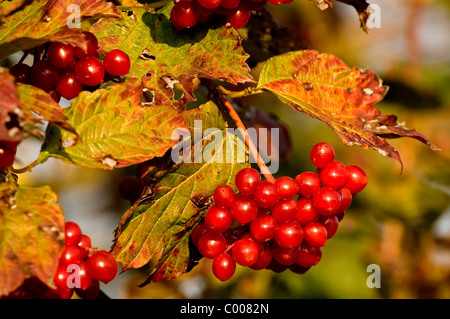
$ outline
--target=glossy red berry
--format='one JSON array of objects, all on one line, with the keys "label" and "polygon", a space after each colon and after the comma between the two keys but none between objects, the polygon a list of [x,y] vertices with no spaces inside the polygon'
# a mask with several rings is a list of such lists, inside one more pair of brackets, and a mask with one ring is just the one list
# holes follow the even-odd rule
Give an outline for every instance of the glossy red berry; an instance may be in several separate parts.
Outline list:
[{"label": "glossy red berry", "polygon": [[251,196],[239,194],[235,198],[230,209],[233,220],[237,221],[239,223],[244,224],[253,221],[258,214],[258,207],[255,202]]},{"label": "glossy red berry", "polygon": [[333,214],[334,215],[325,216],[327,215],[323,215],[317,220],[322,224],[323,224],[326,229],[327,233],[327,239],[328,239],[334,236],[337,231],[339,223],[339,219],[338,219],[337,215]]},{"label": "glossy red berry", "polygon": [[98,58],[94,57],[85,57],[77,62],[75,66],[75,74],[79,82],[85,85],[90,86],[94,86],[98,85],[103,82],[105,72],[104,67],[102,63]]},{"label": "glossy red berry", "polygon": [[316,191],[320,188],[320,181],[319,177],[316,173],[310,172],[304,172],[296,176],[295,181],[298,187],[298,193],[303,196],[310,197],[312,197]]},{"label": "glossy red berry", "polygon": [[47,52],[48,60],[54,67],[59,68],[64,68],[69,66],[73,63],[74,59],[74,48],[70,45],[59,42],[52,42],[49,46]]},{"label": "glossy red berry", "polygon": [[197,246],[201,254],[206,258],[213,259],[215,258],[225,251],[226,246],[227,246],[225,238],[222,234],[212,230],[208,230],[203,233],[199,237]]},{"label": "glossy red berry", "polygon": [[286,176],[283,176],[276,179],[275,184],[277,186],[280,198],[280,200],[291,200],[298,193],[298,189],[297,184],[294,179],[291,178]]},{"label": "glossy red berry", "polygon": [[56,85],[56,90],[60,96],[68,100],[69,100],[73,99],[79,95],[79,94],[83,89],[83,84],[79,82],[74,73],[68,73],[70,74],[63,75],[58,81]]},{"label": "glossy red berry", "polygon": [[230,208],[235,197],[235,193],[234,190],[228,185],[224,184],[216,187],[213,194],[213,198],[215,205],[216,205],[223,208]]},{"label": "glossy red berry", "polygon": [[81,262],[82,260],[82,253],[80,249],[77,245],[66,245],[63,251],[59,261],[59,265],[64,266],[66,266],[72,264],[77,264]]},{"label": "glossy red berry", "polygon": [[65,244],[68,245],[78,245],[82,238],[82,232],[78,224],[74,222],[68,221],[66,222],[65,223]]},{"label": "glossy red berry", "polygon": [[234,243],[232,250],[232,255],[234,259],[239,265],[244,266],[250,266],[256,263],[259,256],[259,252],[258,247],[256,243],[250,239],[239,239]]},{"label": "glossy red berry", "polygon": [[59,265],[54,275],[54,282],[57,288],[57,292],[59,293],[64,292],[68,290],[71,290],[67,281],[68,278],[71,274],[72,273],[67,271],[67,266],[65,265]]},{"label": "glossy red berry", "polygon": [[96,36],[92,33],[87,31],[83,31],[83,34],[87,42],[87,52],[83,51],[84,50],[79,47],[75,47],[74,50],[74,55],[77,59],[81,59],[87,57],[92,57],[96,55],[98,47],[98,40]]},{"label": "glossy red berry", "polygon": [[199,13],[197,8],[189,1],[181,1],[176,3],[172,9],[170,17],[173,23],[178,26],[182,28],[190,28],[197,24],[199,20]]},{"label": "glossy red berry", "polygon": [[[75,268],[76,273],[77,271],[77,275],[79,278],[79,282],[75,281],[75,287],[73,288],[77,288],[83,290],[84,290],[89,288],[92,282],[92,279],[88,272],[86,263],[82,261],[78,264],[79,268]],[[79,286],[76,285],[79,284]]]},{"label": "glossy red berry", "polygon": [[103,60],[103,64],[106,72],[114,76],[122,76],[128,74],[130,69],[131,64],[129,56],[123,51],[118,49],[114,49],[105,54]]},{"label": "glossy red berry", "polygon": [[213,205],[207,211],[205,215],[204,221],[206,226],[211,229],[221,233],[227,231],[231,226],[233,221],[232,216],[230,210]]},{"label": "glossy red berry", "polygon": [[321,168],[325,167],[329,164],[334,161],[335,156],[335,152],[333,148],[330,144],[322,142],[313,146],[310,153],[310,157],[311,161],[316,167]]},{"label": "glossy red berry", "polygon": [[250,224],[250,228],[249,230],[252,238],[260,242],[265,242],[273,239],[276,233],[278,226],[277,222],[273,216],[266,214],[262,215],[258,215]]},{"label": "glossy red berry", "polygon": [[250,266],[251,269],[255,270],[259,270],[264,269],[271,263],[272,259],[272,250],[270,246],[266,245],[264,245],[262,250],[259,253],[258,259],[257,259],[256,263]]},{"label": "glossy red berry", "polygon": [[215,8],[222,4],[222,0],[197,0],[198,4],[205,8]]},{"label": "glossy red berry", "polygon": [[296,204],[297,208],[297,211],[295,219],[302,225],[305,225],[309,223],[317,221],[321,214],[318,213],[314,207],[313,200],[309,198],[304,197],[299,199]]},{"label": "glossy red berry", "polygon": [[18,142],[2,141],[0,141],[0,170],[3,170],[13,165],[15,158],[15,157],[17,150]]},{"label": "glossy red berry", "polygon": [[208,230],[204,222],[200,222],[200,223],[196,225],[191,234],[191,239],[194,245],[197,246],[198,246],[198,241],[201,235]]},{"label": "glossy red berry", "polygon": [[293,248],[284,248],[279,246],[278,244],[274,243],[272,246],[272,258],[276,261],[282,265],[287,266],[294,264],[297,261],[299,252],[299,247],[297,246]]},{"label": "glossy red berry", "polygon": [[275,205],[279,200],[279,194],[278,189],[275,184],[269,181],[260,181],[256,186],[255,191],[253,195],[255,202],[259,207],[265,208],[269,208]]},{"label": "glossy red berry", "polygon": [[310,267],[314,266],[318,264],[322,257],[322,248],[320,247],[312,246],[306,242],[305,242],[300,245],[299,251],[296,262],[301,266],[306,267]]},{"label": "glossy red berry", "polygon": [[88,236],[84,234],[81,235],[81,240],[79,241],[78,246],[80,248],[81,256],[82,254],[82,259],[84,259],[88,256],[89,252],[89,250],[91,247],[91,238]]},{"label": "glossy red berry", "polygon": [[365,188],[368,182],[368,178],[367,175],[364,170],[360,167],[356,165],[349,165],[348,167],[347,165],[348,176],[348,180],[345,186],[353,194],[359,193],[361,191]]},{"label": "glossy red berry", "polygon": [[14,76],[16,82],[21,83],[27,84],[31,84],[31,67],[28,65],[23,63],[19,63],[14,65],[9,69],[9,73],[13,76]]},{"label": "glossy red berry", "polygon": [[275,242],[282,248],[290,249],[296,247],[300,245],[303,239],[303,227],[295,220],[288,223],[280,224],[279,223],[278,228],[274,238]]},{"label": "glossy red berry", "polygon": [[297,204],[293,199],[289,200],[280,201],[273,206],[271,210],[271,214],[275,220],[279,223],[284,223],[292,221],[296,217],[297,213]]},{"label": "glossy red berry", "polygon": [[224,0],[221,2],[221,6],[224,8],[228,9],[232,9],[238,7],[240,0]]},{"label": "glossy red berry", "polygon": [[232,9],[232,10],[227,16],[227,22],[230,23],[233,28],[237,30],[243,27],[247,24],[250,19],[251,13],[247,6],[243,3],[241,2],[236,9]]},{"label": "glossy red berry", "polygon": [[31,68],[31,79],[33,85],[42,89],[45,91],[48,91],[54,88],[58,82],[59,76],[57,69],[52,66],[47,60],[40,60],[35,62]]},{"label": "glossy red berry", "polygon": [[222,281],[224,281],[228,280],[234,275],[236,268],[236,263],[232,256],[226,253],[222,253],[213,260],[212,266],[212,270],[215,277]]},{"label": "glossy red berry", "polygon": [[338,212],[342,202],[341,196],[338,191],[333,188],[329,187],[323,187],[316,192],[313,197],[314,208],[321,214],[330,215]]},{"label": "glossy red berry", "polygon": [[338,190],[341,196],[341,205],[337,213],[342,213],[344,212],[350,207],[353,197],[352,193],[345,187]]},{"label": "glossy red berry", "polygon": [[324,225],[319,222],[313,222],[303,226],[303,237],[306,242],[313,246],[320,247],[324,246],[326,244],[327,236],[328,236],[327,231]]},{"label": "glossy red berry", "polygon": [[113,280],[116,276],[118,271],[118,264],[114,258],[109,252],[105,251],[98,251],[91,256],[86,259],[86,266],[87,272],[93,279],[98,280],[106,284]]},{"label": "glossy red berry", "polygon": [[261,176],[259,172],[255,169],[251,168],[244,168],[238,172],[235,178],[235,185],[238,190],[240,194],[251,195],[255,192],[257,184],[262,181],[261,180]]},{"label": "glossy red berry", "polygon": [[342,163],[337,161],[333,161],[333,162],[327,165],[326,167],[322,168],[319,174],[322,185],[331,187],[337,189],[344,187],[346,185],[348,177],[348,172],[346,166]]}]

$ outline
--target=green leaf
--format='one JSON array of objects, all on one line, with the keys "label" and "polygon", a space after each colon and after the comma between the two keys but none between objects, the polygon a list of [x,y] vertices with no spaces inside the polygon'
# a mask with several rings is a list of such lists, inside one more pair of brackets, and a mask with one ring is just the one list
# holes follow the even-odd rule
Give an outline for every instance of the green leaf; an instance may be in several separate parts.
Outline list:
[{"label": "green leaf", "polygon": [[[183,31],[177,31],[170,21],[170,10],[174,3],[171,3],[156,13],[149,13],[143,8],[123,8],[122,13],[123,20],[114,24],[110,18],[102,18],[90,30],[99,38],[99,45],[103,50],[120,49],[128,54],[131,60],[131,68],[129,73],[126,77],[126,83],[133,86],[138,86],[143,83],[145,89],[149,91],[153,98],[151,102],[157,105],[172,105],[179,110],[184,110],[186,103],[195,99],[193,95],[194,80],[198,78],[219,79],[233,84],[249,82],[253,82],[248,66],[245,62],[248,57],[241,45],[239,35],[233,28],[221,27],[214,27],[210,28],[198,27]],[[178,89],[180,94],[175,94]]]},{"label": "green leaf", "polygon": [[412,137],[426,144],[433,149],[438,149],[423,134],[407,128],[402,123],[398,122],[396,115],[385,115],[373,105],[382,100],[388,89],[372,71],[349,67],[337,57],[312,50],[305,50],[288,53],[268,59],[261,72],[257,88],[270,91],[282,101],[297,111],[303,112],[324,122],[331,127],[346,145],[359,145],[365,148],[372,147],[384,156],[393,158],[401,162],[399,153],[387,142],[385,138]]},{"label": "green leaf", "polygon": [[19,287],[26,278],[33,276],[50,287],[55,288],[53,277],[59,262],[60,255],[64,247],[64,218],[61,207],[57,203],[57,197],[48,186],[36,187],[19,186],[9,182],[0,183],[0,221],[0,296],[7,295]]},{"label": "green leaf", "polygon": [[138,88],[131,88],[123,84],[116,84],[93,92],[83,91],[72,103],[71,107],[64,109],[64,114],[67,118],[69,123],[75,130],[77,135],[50,125],[47,134],[47,139],[42,148],[40,157],[40,161],[50,156],[61,159],[69,163],[90,168],[110,169],[128,166],[143,162],[157,156],[161,156],[178,142],[171,139],[172,131],[185,125],[181,114],[169,106],[143,106],[140,101],[143,92]]},{"label": "green leaf", "polygon": [[[79,46],[85,50],[87,49],[86,41],[79,28],[67,28],[68,20],[73,21],[72,10],[68,10],[69,5],[79,5],[80,20],[84,20],[88,18],[111,17],[116,19],[121,17],[113,4],[104,0],[77,0],[71,1],[55,0],[49,1],[37,0],[1,20],[0,27],[0,61],[3,59],[16,52],[33,48],[47,42],[59,41]],[[9,4],[6,1],[0,4],[0,12]]]},{"label": "green leaf", "polygon": [[[234,188],[234,178],[238,171],[250,165],[243,163],[238,163],[236,156],[230,163],[220,163],[219,159],[223,156],[235,151],[246,152],[245,144],[234,135],[225,133],[219,129],[213,130],[210,126],[208,132],[201,143],[203,152],[218,137],[216,150],[223,149],[223,153],[217,152],[209,160],[198,163],[180,163],[175,165],[161,178],[146,185],[147,190],[142,198],[124,214],[116,232],[116,237],[112,253],[121,264],[124,270],[143,267],[151,261],[155,266],[148,280],[153,281],[164,279],[173,279],[188,271],[190,263],[189,238],[194,227],[203,217],[215,188],[221,184],[228,184]],[[216,110],[213,118],[219,119],[216,106],[211,102],[198,109],[185,112],[186,126],[195,127],[194,120],[205,117]],[[213,136],[211,143],[207,140]],[[222,118],[221,126],[225,125]]]}]

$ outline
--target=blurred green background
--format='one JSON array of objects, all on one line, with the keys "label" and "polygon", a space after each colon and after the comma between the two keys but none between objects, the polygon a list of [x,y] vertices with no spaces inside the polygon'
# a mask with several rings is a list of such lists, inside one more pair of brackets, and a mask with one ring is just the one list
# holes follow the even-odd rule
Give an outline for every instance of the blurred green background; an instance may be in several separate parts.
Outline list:
[{"label": "blurred green background", "polygon": [[[146,279],[146,271],[127,271],[107,285],[102,285],[102,289],[110,298],[450,298],[450,292],[450,61],[450,1],[416,0],[372,1],[380,7],[381,28],[370,29],[368,35],[360,29],[358,17],[354,8],[335,1],[334,7],[321,12],[313,1],[297,0],[290,4],[277,6],[268,5],[268,9],[277,21],[298,32],[311,49],[336,55],[348,65],[372,69],[390,88],[385,100],[376,105],[384,114],[396,114],[400,121],[424,134],[442,150],[433,151],[418,141],[405,138],[389,141],[400,153],[404,166],[401,175],[399,163],[381,156],[376,151],[344,146],[330,128],[318,120],[296,112],[268,94],[240,99],[244,111],[254,107],[277,116],[287,128],[292,142],[290,157],[286,156],[276,176],[286,175],[294,177],[303,171],[314,169],[309,162],[309,151],[314,144],[324,141],[334,145],[338,160],[346,164],[357,164],[365,169],[369,177],[369,183],[365,190],[357,196],[339,226],[338,232],[323,249],[323,257],[320,263],[301,276],[288,271],[278,274],[268,270],[255,271],[238,266],[237,271],[232,279],[223,283],[214,278],[211,271],[211,261],[203,259],[192,271],[175,280],[153,283],[142,288],[136,287]],[[121,177],[135,172],[132,167],[111,172],[82,169],[64,164],[56,160],[51,160],[20,176],[22,184],[50,184],[57,193],[67,219],[76,221],[92,239],[93,246],[108,250],[111,245],[115,227],[129,204],[118,196],[116,186]],[[18,160],[24,165],[35,159],[40,147],[40,141],[28,139],[19,146]],[[379,264],[381,272],[381,288],[368,288],[367,283],[369,264]]]}]

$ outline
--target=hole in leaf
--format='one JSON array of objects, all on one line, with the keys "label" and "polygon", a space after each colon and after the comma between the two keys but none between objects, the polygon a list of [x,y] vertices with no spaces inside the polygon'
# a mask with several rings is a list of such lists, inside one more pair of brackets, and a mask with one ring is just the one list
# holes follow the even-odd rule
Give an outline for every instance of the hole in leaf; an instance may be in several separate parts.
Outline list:
[{"label": "hole in leaf", "polygon": [[184,94],[184,93],[181,87],[180,88],[180,83],[179,85],[178,83],[174,85],[173,90],[174,94],[173,98],[178,101],[179,100],[183,98]]}]

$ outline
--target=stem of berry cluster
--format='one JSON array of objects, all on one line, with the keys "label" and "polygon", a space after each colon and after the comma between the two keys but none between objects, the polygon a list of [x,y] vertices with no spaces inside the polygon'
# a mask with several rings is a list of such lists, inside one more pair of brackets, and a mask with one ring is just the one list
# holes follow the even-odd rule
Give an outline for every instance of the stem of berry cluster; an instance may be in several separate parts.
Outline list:
[{"label": "stem of berry cluster", "polygon": [[270,172],[260,155],[256,147],[250,137],[242,121],[237,113],[231,104],[224,95],[218,93],[218,98],[219,100],[227,110],[230,116],[240,131],[244,138],[245,142],[248,147],[251,154],[256,160],[257,164],[260,169],[266,180],[271,182],[275,182],[275,179]]}]

